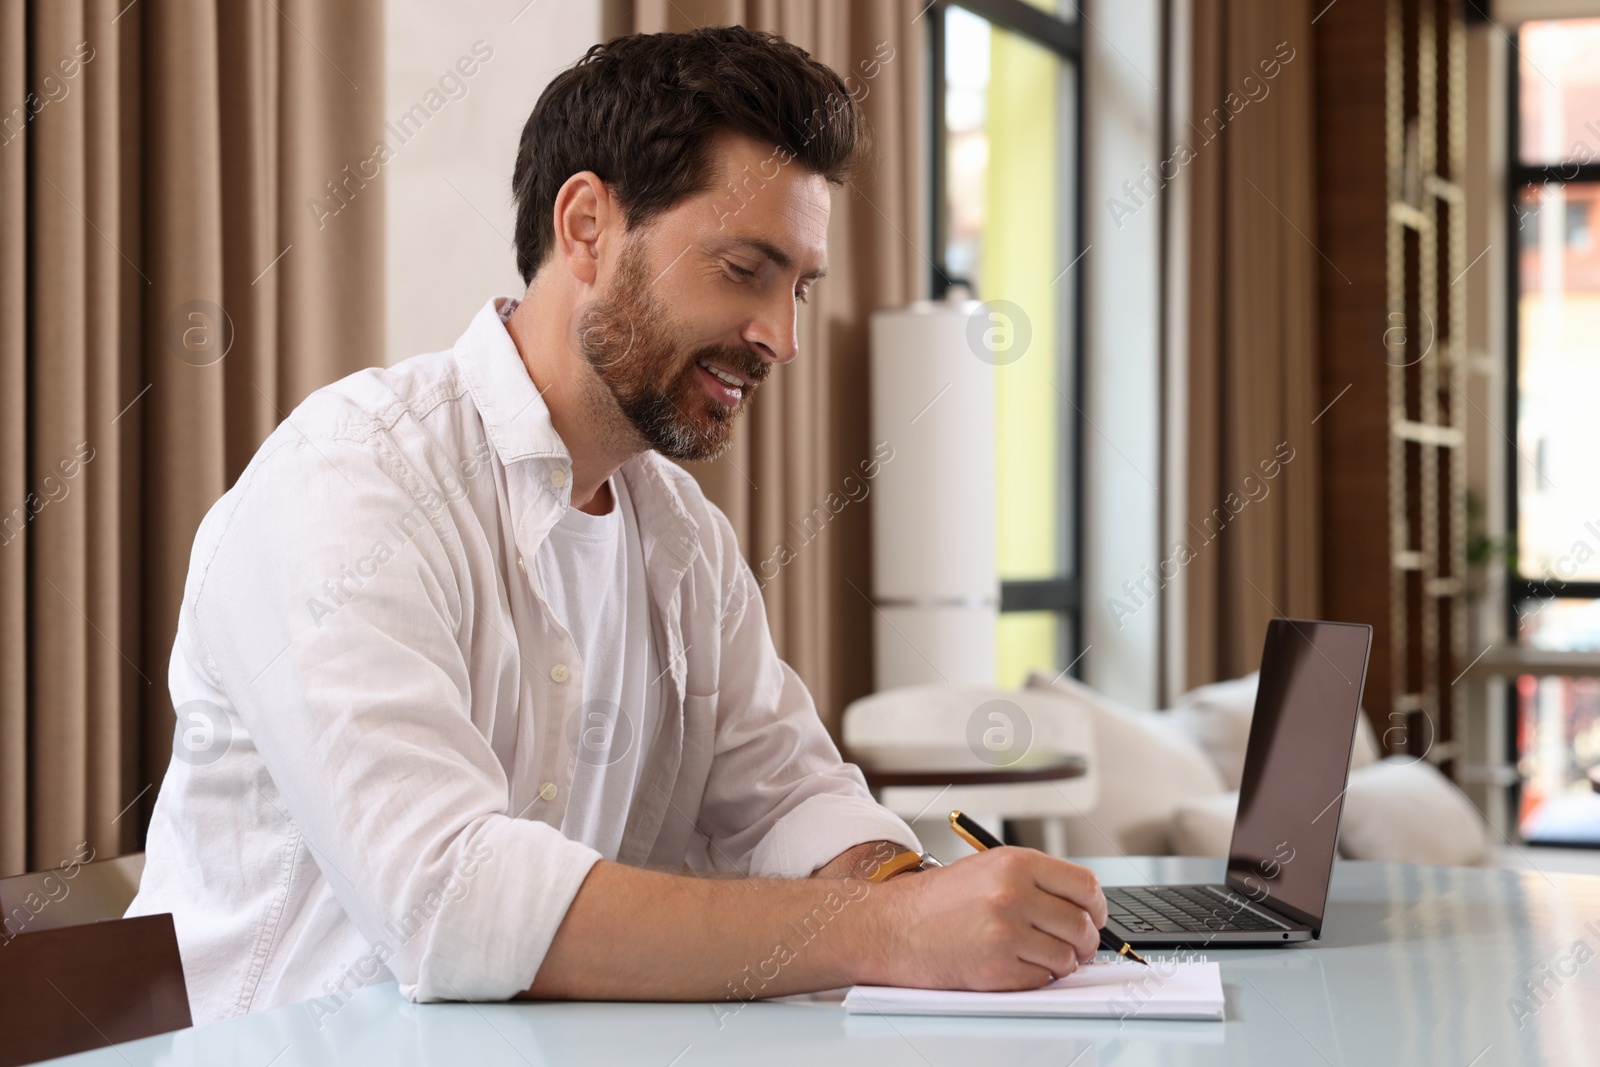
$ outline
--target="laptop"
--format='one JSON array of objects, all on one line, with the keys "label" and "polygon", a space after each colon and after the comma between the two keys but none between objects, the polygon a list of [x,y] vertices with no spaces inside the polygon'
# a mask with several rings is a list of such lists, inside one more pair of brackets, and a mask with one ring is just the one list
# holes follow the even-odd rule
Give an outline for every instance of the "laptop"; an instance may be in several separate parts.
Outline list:
[{"label": "laptop", "polygon": [[1136,948],[1283,944],[1320,938],[1371,641],[1369,625],[1278,618],[1269,622],[1242,777],[1239,802],[1224,884],[1104,887],[1109,909],[1108,931]]}]

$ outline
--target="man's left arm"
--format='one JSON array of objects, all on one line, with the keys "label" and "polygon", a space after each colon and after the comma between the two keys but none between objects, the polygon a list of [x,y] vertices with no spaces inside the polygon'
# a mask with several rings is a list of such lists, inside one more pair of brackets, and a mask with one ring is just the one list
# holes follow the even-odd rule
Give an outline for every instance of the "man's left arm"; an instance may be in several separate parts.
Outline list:
[{"label": "man's left arm", "polygon": [[873,800],[859,769],[843,760],[818,716],[810,692],[773,646],[759,589],[726,518],[718,511],[716,515],[725,563],[732,573],[722,605],[715,749],[697,826],[710,834],[712,863],[770,877],[849,877],[861,863],[869,870],[900,851],[921,849],[908,824]]}]

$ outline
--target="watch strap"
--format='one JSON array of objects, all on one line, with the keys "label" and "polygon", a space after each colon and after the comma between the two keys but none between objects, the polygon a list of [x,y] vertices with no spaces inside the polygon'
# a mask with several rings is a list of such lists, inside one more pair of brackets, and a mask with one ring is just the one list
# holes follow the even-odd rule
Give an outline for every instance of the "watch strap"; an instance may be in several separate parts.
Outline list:
[{"label": "watch strap", "polygon": [[889,878],[908,870],[920,869],[923,861],[923,855],[910,851],[902,851],[880,864],[867,877],[867,881],[872,883],[883,882]]}]

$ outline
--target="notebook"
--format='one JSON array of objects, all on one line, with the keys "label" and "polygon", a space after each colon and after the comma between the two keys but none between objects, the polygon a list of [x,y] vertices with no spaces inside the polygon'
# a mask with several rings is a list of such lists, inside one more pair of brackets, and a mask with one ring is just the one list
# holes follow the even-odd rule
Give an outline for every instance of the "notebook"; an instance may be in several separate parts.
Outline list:
[{"label": "notebook", "polygon": [[1133,963],[1093,963],[1040,989],[1012,992],[978,992],[873,986],[851,987],[843,1002],[847,1012],[854,1014],[1143,1019],[1224,1020],[1224,997],[1217,962],[1154,962],[1148,967]]}]

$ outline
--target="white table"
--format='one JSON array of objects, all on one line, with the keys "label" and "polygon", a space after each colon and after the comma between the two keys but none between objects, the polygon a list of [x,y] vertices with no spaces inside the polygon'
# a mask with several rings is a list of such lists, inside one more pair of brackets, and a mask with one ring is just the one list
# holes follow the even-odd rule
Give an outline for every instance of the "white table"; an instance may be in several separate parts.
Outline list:
[{"label": "white table", "polygon": [[[1021,1064],[1091,1067],[1098,1064],[1282,1065],[1491,1067],[1504,1064],[1600,1064],[1600,877],[1346,862],[1337,866],[1324,939],[1307,945],[1257,950],[1211,950],[1207,958],[1220,961],[1227,1003],[1225,1023],[846,1017],[835,993],[797,1001],[751,1004],[719,1020],[730,1005],[682,1004],[408,1004],[390,983],[362,990],[329,1018],[298,1005],[53,1061],[82,1067],[384,1065],[639,1065],[670,1067],[840,1064],[850,1067]],[[1090,860],[1106,884],[1217,879],[1223,865],[1214,859]],[[1520,983],[1544,978],[1544,994],[1530,1000]],[[1528,1007],[1519,1022],[1512,1003]]]}]

